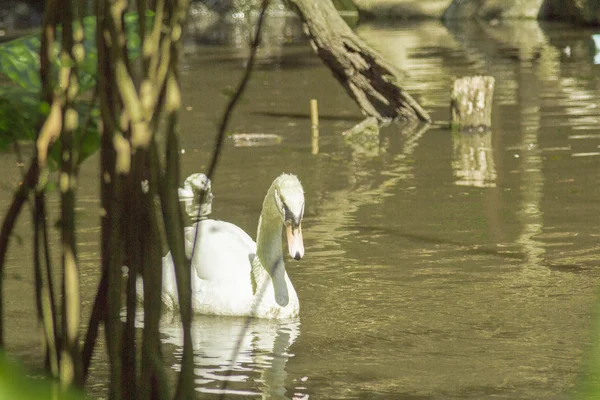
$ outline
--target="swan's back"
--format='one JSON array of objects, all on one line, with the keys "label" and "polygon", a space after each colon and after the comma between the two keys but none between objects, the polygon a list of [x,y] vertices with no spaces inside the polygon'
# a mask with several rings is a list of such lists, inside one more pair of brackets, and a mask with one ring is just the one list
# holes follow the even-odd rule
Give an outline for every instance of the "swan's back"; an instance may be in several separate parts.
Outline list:
[{"label": "swan's back", "polygon": [[196,226],[198,226],[198,235],[192,261],[192,265],[200,279],[216,283],[226,283],[233,286],[238,280],[240,284],[249,284],[251,271],[251,260],[256,252],[256,244],[242,229],[231,223],[209,219],[198,222],[185,230],[186,244],[188,257],[192,255],[192,245],[196,237]]}]

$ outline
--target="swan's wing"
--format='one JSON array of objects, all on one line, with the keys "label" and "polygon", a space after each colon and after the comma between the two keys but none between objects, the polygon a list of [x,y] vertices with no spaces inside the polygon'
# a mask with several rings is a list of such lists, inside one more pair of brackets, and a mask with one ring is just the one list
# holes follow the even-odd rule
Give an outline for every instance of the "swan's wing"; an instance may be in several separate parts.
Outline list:
[{"label": "swan's wing", "polygon": [[191,226],[184,227],[184,241],[186,258],[190,260],[192,252],[196,233],[196,224],[195,224]]},{"label": "swan's wing", "polygon": [[[251,266],[249,259],[256,251],[256,244],[242,229],[231,223],[209,219],[198,222],[193,227],[197,225],[199,229],[192,264],[199,278],[216,282],[220,281],[232,284],[237,281],[244,282],[249,281]],[[186,242],[191,244],[196,236],[194,228],[185,231],[186,237]]]},{"label": "swan's wing", "polygon": [[[178,293],[174,264],[171,256],[171,252],[168,252],[162,259],[162,288],[161,295],[163,303],[170,309],[178,308]],[[144,301],[143,281],[140,275],[136,280],[136,290],[138,301]],[[192,288],[195,282],[192,279]]]},{"label": "swan's wing", "polygon": [[[254,253],[256,249],[256,244],[246,232],[234,224],[223,221],[209,219],[200,221],[200,227],[209,231],[221,233],[230,237],[234,237],[241,241]],[[191,226],[184,227],[185,248],[187,259],[191,258],[191,254],[193,249],[193,244],[196,239],[196,226],[199,224],[194,224]]]}]

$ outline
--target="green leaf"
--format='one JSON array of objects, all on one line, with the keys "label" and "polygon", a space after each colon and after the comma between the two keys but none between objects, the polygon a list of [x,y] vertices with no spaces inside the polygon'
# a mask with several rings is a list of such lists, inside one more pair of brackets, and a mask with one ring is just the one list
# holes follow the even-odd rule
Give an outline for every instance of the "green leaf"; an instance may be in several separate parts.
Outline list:
[{"label": "green leaf", "polygon": [[[0,86],[0,151],[16,141],[34,141],[41,121],[46,117],[49,111],[49,105],[45,102],[40,100],[40,93],[12,86]],[[78,102],[76,105],[81,121],[87,120],[89,112],[91,115],[90,123],[86,127],[81,126],[76,129],[74,136],[74,142],[79,144],[79,164],[98,150],[100,146],[100,136],[98,124],[100,111],[96,108],[90,108],[90,104],[85,102]],[[50,167],[55,168],[60,164],[61,151],[60,140],[50,149],[49,156]]]},{"label": "green leaf", "polygon": [[82,163],[86,159],[97,151],[100,147],[100,135],[97,124],[90,124],[86,132],[80,132],[80,146],[79,163]]},{"label": "green leaf", "polygon": [[[97,70],[97,61],[98,57],[96,45],[96,20],[94,16],[84,18],[83,22],[84,36],[83,44],[85,51],[85,57],[80,66],[80,83],[82,90],[86,90],[94,86],[96,82]],[[136,59],[141,53],[141,42],[139,34],[139,18],[137,13],[127,13],[124,17],[128,55],[131,60]],[[154,13],[149,10],[146,14],[146,26],[151,27],[154,20]]]},{"label": "green leaf", "polygon": [[[100,135],[98,123],[99,119],[99,110],[96,108],[90,108],[90,104],[81,102],[77,104],[77,110],[79,114],[79,121],[87,120],[89,112],[92,116],[90,122],[87,126],[79,126],[74,132],[73,142],[79,151],[78,158],[79,165],[100,148]],[[48,156],[49,165],[51,169],[59,169],[62,153],[62,149],[61,142],[59,139],[50,149]]]},{"label": "green leaf", "polygon": [[29,378],[27,373],[23,367],[11,360],[2,352],[0,352],[0,399],[28,400],[81,400],[86,399],[83,393],[73,390],[69,390],[61,389],[58,382],[45,379],[35,379]]},{"label": "green leaf", "polygon": [[4,149],[13,142],[26,140],[31,141],[35,139],[39,122],[47,113],[49,109],[47,104],[41,101],[39,92],[25,89],[13,86],[0,86],[0,149]]},{"label": "green leaf", "polygon": [[[40,63],[39,55],[41,44],[39,35],[29,35],[0,45],[0,73],[6,76],[18,86],[0,86],[0,151],[15,141],[35,140],[39,124],[49,111],[49,105],[41,100],[41,83],[39,75]],[[80,89],[83,92],[96,86],[97,69],[96,22],[95,16],[83,18],[84,43],[85,56],[78,69]],[[100,136],[98,127],[99,113],[97,109],[90,110],[88,103],[78,102],[76,106],[80,114],[80,121],[84,120],[88,113],[92,113],[92,122],[86,127],[79,127],[75,133],[75,142],[80,144],[79,163],[83,161],[98,150],[100,146]],[[137,13],[127,13],[124,18],[127,40],[128,57],[133,60],[141,54],[141,43],[139,33],[139,19]],[[49,155],[50,165],[59,166],[61,149],[59,142],[51,148]],[[54,46],[53,51],[53,75],[55,80],[60,68],[59,46]],[[149,11],[146,15],[146,25],[150,30],[155,16]],[[60,39],[60,28],[56,35]]]},{"label": "green leaf", "polygon": [[39,55],[40,49],[40,38],[36,35],[29,35],[0,45],[0,73],[4,74],[13,82],[23,88],[34,90],[41,88],[41,83],[39,74],[40,64],[40,59]]},{"label": "green leaf", "polygon": [[[0,45],[0,73],[22,88],[40,92],[41,88],[40,72],[40,59],[39,55],[41,47],[40,36],[36,34],[27,36],[1,44]],[[78,73],[80,88],[82,92],[86,91],[94,87],[96,83],[97,71],[96,25],[96,16],[91,16],[83,19],[83,28],[84,34],[83,45],[85,53],[84,58],[79,67]],[[129,59],[133,60],[141,54],[139,30],[139,19],[137,13],[127,13],[124,18]],[[56,79],[61,63],[59,55],[60,45],[52,47],[52,76]],[[155,16],[151,11],[146,13],[146,26],[151,27]],[[60,40],[62,29],[58,28],[56,37]]]}]

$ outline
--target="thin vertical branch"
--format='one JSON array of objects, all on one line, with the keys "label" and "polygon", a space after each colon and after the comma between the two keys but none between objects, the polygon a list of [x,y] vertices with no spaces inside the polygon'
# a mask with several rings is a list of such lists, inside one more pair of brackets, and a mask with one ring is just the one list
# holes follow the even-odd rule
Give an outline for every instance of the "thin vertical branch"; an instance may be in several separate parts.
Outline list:
[{"label": "thin vertical branch", "polygon": [[105,321],[108,283],[107,273],[103,269],[90,317],[82,351],[82,371],[84,385],[87,378],[95,344],[97,339],[100,322]]},{"label": "thin vertical branch", "polygon": [[[256,31],[251,46],[247,65],[242,78],[237,88],[235,93],[229,102],[224,113],[219,126],[216,137],[216,142],[214,146],[212,159],[208,169],[207,177],[212,182],[215,169],[219,161],[225,135],[231,116],[249,81],[254,67],[256,55],[260,41],[262,28],[270,0],[263,0],[257,24]],[[194,242],[192,250],[192,260],[196,249],[196,245],[198,237],[198,229],[195,229]],[[206,192],[202,191],[199,205],[203,203]]]},{"label": "thin vertical branch", "polygon": [[[58,377],[58,363],[56,343],[55,320],[53,297],[44,286],[40,258],[40,245],[45,249],[44,255],[48,256],[49,252],[47,242],[43,240],[47,235],[40,242],[40,233],[47,233],[45,222],[45,212],[42,201],[40,208],[37,204],[30,204],[33,218],[34,218],[34,272],[37,315],[41,330],[42,342],[45,352],[45,360],[46,368],[51,371],[52,376]],[[26,175],[24,168],[24,162],[19,144],[15,140],[14,149],[22,176],[25,181]],[[49,257],[46,257],[46,262],[49,263]]]},{"label": "thin vertical branch", "polygon": [[[36,280],[36,301],[38,312],[38,317],[43,327],[43,338],[46,355],[46,360],[53,376],[59,377],[59,349],[61,344],[58,331],[56,312],[56,305],[54,297],[53,278],[51,272],[52,268],[46,220],[45,199],[45,184],[36,182],[33,216],[34,222],[34,268]],[[43,25],[41,37],[40,60],[40,77],[42,85],[42,94],[44,101],[48,104],[52,103],[54,83],[52,79],[52,48],[56,38],[56,28],[59,16],[56,0],[48,0],[45,8]],[[33,162],[38,163],[39,158],[37,145],[35,149],[36,153]],[[42,271],[42,260],[44,261],[46,278],[44,279]],[[38,138],[43,134],[39,131]],[[46,168],[40,165],[41,170]],[[39,252],[43,251],[43,257]]]},{"label": "thin vertical branch", "polygon": [[114,77],[110,50],[105,38],[110,36],[111,27],[108,1],[97,1],[97,25],[96,40],[98,52],[98,83],[102,123],[100,168],[101,174],[101,205],[102,209],[101,232],[102,272],[107,276],[107,293],[105,323],[105,330],[110,366],[110,376],[109,399],[114,400],[119,400],[123,398],[122,386],[121,331],[120,313],[121,301],[121,275],[120,271],[122,263],[121,230],[121,224],[122,210],[119,202],[121,198],[122,179],[117,173],[117,153],[114,145],[118,130],[116,120],[117,113],[120,108],[120,100],[116,92],[116,82]]},{"label": "thin vertical branch", "polygon": [[138,164],[133,160],[132,170],[124,180],[124,187],[127,194],[122,200],[121,206],[124,211],[121,229],[122,240],[124,244],[124,252],[125,262],[128,267],[128,275],[125,289],[126,293],[125,305],[126,309],[126,318],[123,331],[121,356],[122,366],[122,382],[123,398],[137,398],[137,385],[131,383],[137,381],[137,369],[136,355],[137,351],[135,323],[137,308],[137,287],[136,283],[139,273],[142,273],[144,262],[144,251],[145,243],[143,235],[146,230],[143,225],[144,217],[144,212],[141,200],[141,181]]},{"label": "thin vertical branch", "polygon": [[51,81],[52,76],[51,71],[52,44],[55,42],[56,26],[58,23],[58,15],[59,7],[57,7],[57,0],[47,0],[45,5],[44,16],[41,39],[40,58],[40,74],[43,92],[43,97],[48,104],[51,102],[53,95],[52,91],[53,85]]},{"label": "thin vertical branch", "polygon": [[155,141],[151,140],[149,150],[138,149],[134,157],[135,161],[147,175],[147,191],[142,200],[146,222],[147,232],[145,236],[145,251],[148,256],[144,263],[143,275],[144,283],[144,328],[142,342],[142,357],[140,391],[140,399],[147,399],[158,398],[163,399],[168,397],[168,386],[164,375],[159,334],[159,324],[161,312],[162,300],[160,294],[162,290],[162,271],[161,242],[163,232],[158,224],[161,218],[156,214],[160,212],[160,204],[158,204],[158,167]]},{"label": "thin vertical branch", "polygon": [[178,68],[181,45],[181,34],[186,19],[189,6],[189,0],[182,0],[167,4],[167,13],[169,13],[171,34],[163,36],[160,47],[161,64],[151,71],[157,73],[156,79],[162,80],[162,71],[166,71],[166,89],[163,97],[159,96],[159,103],[164,101],[167,117],[166,168],[164,189],[162,193],[163,219],[165,227],[167,240],[173,258],[179,301],[179,306],[183,331],[183,350],[179,380],[175,394],[175,399],[182,400],[193,396],[194,388],[193,340],[191,334],[192,317],[191,264],[185,257],[185,240],[183,234],[183,215],[179,203],[178,192],[178,185],[180,181],[179,161],[180,153],[178,125],[179,111],[181,107],[181,95]]},{"label": "thin vertical branch", "polygon": [[[246,68],[243,76],[234,95],[231,99],[222,118],[217,135],[217,139],[213,153],[213,157],[207,173],[208,179],[212,180],[213,175],[219,160],[225,133],[232,113],[247,85],[252,73],[254,67],[256,55],[260,41],[263,24],[269,4],[269,0],[263,0],[257,24],[255,35],[251,45],[250,54]],[[232,363],[235,363],[242,341],[245,336],[250,323],[251,317],[247,317],[243,328],[240,334],[233,353]],[[226,391],[232,371],[233,365],[227,372],[222,384],[221,393],[220,398],[225,398]],[[194,243],[192,253],[192,259],[194,254],[199,233],[196,225]],[[261,297],[264,293],[264,286],[257,295]],[[202,192],[200,204],[204,201],[205,192]]]},{"label": "thin vertical branch", "polygon": [[[57,323],[51,272],[51,264],[47,231],[45,204],[43,193],[41,190],[36,190],[35,197],[35,203],[33,215],[34,221],[34,263],[36,294],[36,301],[38,316],[41,325],[45,350],[46,363],[54,377],[59,377],[59,341],[57,329]],[[45,281],[42,270],[42,255],[39,253],[43,251],[46,277]]]},{"label": "thin vertical branch", "polygon": [[178,194],[179,170],[179,161],[180,149],[178,135],[178,111],[180,107],[180,91],[177,76],[173,70],[167,82],[167,107],[168,119],[166,151],[166,172],[164,189],[162,195],[163,214],[166,233],[174,264],[178,292],[180,313],[182,321],[183,333],[183,352],[178,386],[176,392],[175,399],[186,399],[193,395],[193,343],[191,335],[192,314],[191,289],[191,263],[185,258],[185,240],[183,234],[184,229],[183,216],[179,202]]},{"label": "thin vertical branch", "polygon": [[64,346],[61,358],[60,376],[62,384],[71,385],[82,385],[83,380],[78,335],[80,319],[80,299],[79,278],[75,234],[75,192],[77,173],[75,164],[77,159],[74,138],[74,132],[78,125],[78,114],[74,106],[74,102],[78,86],[76,70],[76,60],[73,54],[73,48],[75,44],[75,35],[79,36],[83,33],[75,31],[83,29],[76,23],[73,7],[73,3],[69,0],[63,0],[61,5],[62,17],[62,34],[61,67],[59,73],[58,92],[54,100],[62,103],[64,112],[62,117],[61,148],[62,152],[61,163],[60,187],[61,197],[61,231],[63,274],[63,301],[62,310]]}]

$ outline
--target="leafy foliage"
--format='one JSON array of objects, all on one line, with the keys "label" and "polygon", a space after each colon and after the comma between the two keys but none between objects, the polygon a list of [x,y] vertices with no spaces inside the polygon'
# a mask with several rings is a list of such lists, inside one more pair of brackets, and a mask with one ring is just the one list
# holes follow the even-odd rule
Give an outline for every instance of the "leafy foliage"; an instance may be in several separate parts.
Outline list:
[{"label": "leafy foliage", "polygon": [[52,399],[59,400],[83,400],[87,398],[81,393],[71,390],[66,391],[62,390],[57,387],[58,383],[47,380],[32,379],[27,377],[26,371],[19,365],[8,359],[6,355],[0,352],[0,399],[28,400],[48,400]]},{"label": "leafy foliage", "polygon": [[[100,145],[100,134],[98,124],[100,110],[96,107],[90,107],[89,103],[79,102],[77,106],[81,121],[89,119],[89,124],[85,126],[79,126],[75,132],[73,140],[77,144],[78,152],[78,164],[80,164],[99,149]],[[62,153],[62,147],[59,139],[49,152],[49,163],[52,168],[57,168],[60,164],[60,160]]]},{"label": "leafy foliage", "polygon": [[[34,141],[42,119],[48,114],[49,105],[42,100],[42,91],[40,73],[40,59],[41,41],[39,35],[29,35],[0,45],[0,75],[4,75],[12,84],[0,85],[0,151],[15,141]],[[94,16],[84,18],[83,23],[84,38],[82,43],[85,51],[85,57],[78,67],[79,87],[82,93],[95,87],[97,74],[96,20]],[[80,162],[98,150],[100,141],[97,121],[99,113],[97,109],[91,109],[87,101],[78,101],[77,108],[80,112],[80,121],[85,120],[89,112],[93,114],[90,124],[77,130],[75,140],[79,142]],[[141,42],[139,34],[139,19],[137,13],[130,13],[125,16],[125,24],[128,52],[130,59],[138,57],[141,51]],[[52,75],[55,82],[60,67],[59,46],[52,47],[53,61]],[[60,154],[60,146],[56,145],[49,155],[57,161]],[[147,26],[152,26],[154,13],[148,12],[145,17]],[[60,28],[57,37],[61,37]]]},{"label": "leafy foliage", "polygon": [[23,88],[32,90],[41,89],[41,83],[39,74],[40,64],[40,57],[39,52],[41,45],[40,37],[36,35],[30,35],[0,45],[0,73],[5,75],[13,82]]},{"label": "leafy foliage", "polygon": [[40,96],[38,92],[14,86],[0,86],[0,149],[6,148],[7,146],[15,141],[34,140],[36,136],[36,127],[35,123],[48,113],[48,107],[47,103],[40,101]]},{"label": "leafy foliage", "polygon": [[[12,82],[25,89],[41,91],[41,82],[39,74],[41,41],[39,35],[33,34],[4,43],[0,45],[0,74],[4,75],[9,78]],[[83,44],[85,51],[85,56],[79,68],[79,75],[80,91],[84,92],[95,86],[97,71],[96,26],[95,16],[83,18],[83,29],[84,33]],[[125,16],[125,25],[127,40],[128,54],[131,59],[138,57],[140,53],[139,21],[138,14],[130,13]],[[53,70],[56,74],[60,67],[59,46],[53,46],[53,54],[54,66]],[[153,19],[153,13],[147,13],[146,18],[146,23],[151,26]],[[56,35],[60,38],[60,28]]]}]

